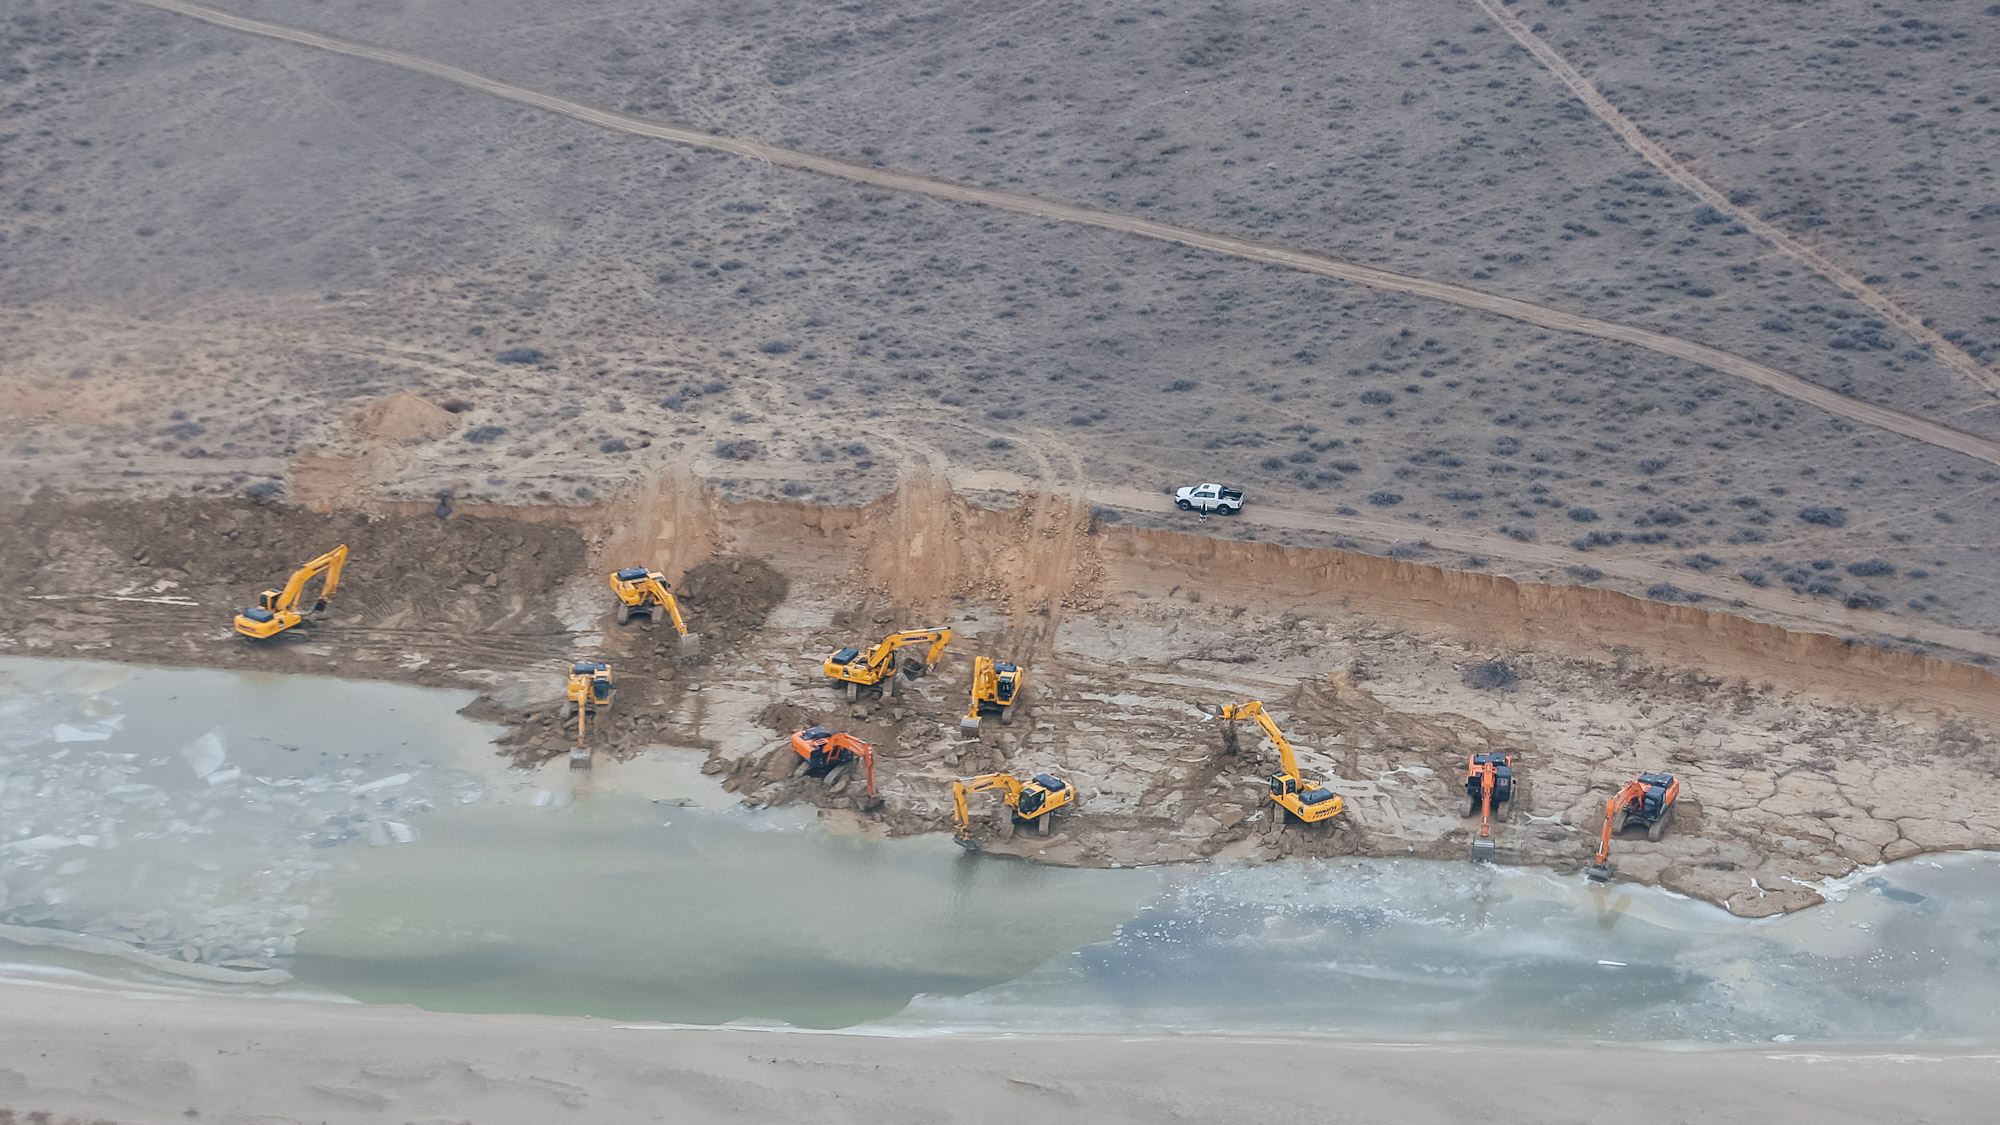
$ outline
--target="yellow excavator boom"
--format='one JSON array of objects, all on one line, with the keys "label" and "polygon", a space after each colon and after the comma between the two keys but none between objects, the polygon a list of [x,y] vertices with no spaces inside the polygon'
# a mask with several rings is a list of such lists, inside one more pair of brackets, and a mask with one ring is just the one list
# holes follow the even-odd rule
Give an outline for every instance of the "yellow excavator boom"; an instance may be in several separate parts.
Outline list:
[{"label": "yellow excavator boom", "polygon": [[1223,706],[1217,714],[1226,721],[1253,717],[1279,749],[1281,771],[1269,778],[1270,794],[1279,807],[1279,817],[1289,813],[1308,823],[1315,823],[1339,815],[1344,809],[1344,800],[1320,784],[1303,779],[1299,774],[1294,747],[1267,713],[1261,700]]},{"label": "yellow excavator boom", "polygon": [[292,574],[282,589],[265,591],[260,595],[258,605],[235,616],[234,627],[239,634],[259,639],[267,638],[301,623],[306,617],[296,609],[305,588],[315,577],[324,576],[323,585],[313,607],[313,613],[323,612],[337,591],[348,552],[346,545],[341,545],[307,563]]}]

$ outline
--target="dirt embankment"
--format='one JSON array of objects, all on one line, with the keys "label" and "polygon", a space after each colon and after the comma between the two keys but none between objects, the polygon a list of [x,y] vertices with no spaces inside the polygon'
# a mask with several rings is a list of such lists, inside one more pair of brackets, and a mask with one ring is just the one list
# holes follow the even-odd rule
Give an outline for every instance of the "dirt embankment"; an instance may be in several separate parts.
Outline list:
[{"label": "dirt embankment", "polygon": [[[593,749],[617,759],[659,744],[708,749],[708,771],[753,803],[812,803],[898,834],[947,828],[951,779],[991,770],[1061,772],[1085,795],[1047,837],[1017,835],[986,799],[975,812],[989,851],[1066,864],[1162,863],[1212,856],[1463,855],[1471,831],[1458,788],[1466,753],[1499,748],[1516,753],[1522,790],[1501,821],[1503,858],[1573,870],[1588,857],[1604,795],[1638,768],[1673,768],[1689,794],[1668,840],[1620,842],[1621,872],[1758,915],[1812,904],[1814,880],[1923,851],[2000,845],[2000,826],[1952,798],[1991,779],[1998,679],[1986,671],[1594,590],[1541,586],[1363,555],[1116,527],[1060,496],[1028,496],[1004,510],[970,505],[933,475],[913,474],[894,493],[864,507],[720,501],[691,478],[673,478],[594,507],[495,508],[376,503],[366,512],[322,512],[237,500],[38,501],[0,511],[15,532],[0,542],[0,651],[391,678],[484,691],[474,714],[509,726],[500,750],[525,766],[565,755],[573,738],[560,722],[563,664],[586,654],[613,663],[621,695],[589,737]],[[1276,755],[1248,728],[1233,753],[1190,703],[1263,698],[1301,748],[1301,768],[1349,798],[1338,828],[1279,828],[1263,790]],[[817,654],[913,625],[942,623],[959,634],[940,666],[897,698],[846,704],[816,671]],[[353,555],[331,620],[273,644],[249,644],[229,631],[230,614],[302,561],[342,541]],[[668,625],[613,627],[604,571],[639,561],[665,569],[703,643],[701,659],[686,663]],[[849,729],[877,745],[880,799],[868,799],[856,770],[827,782],[799,777],[783,736],[814,721]],[[958,729],[971,653],[1011,656],[1030,670],[1016,722],[969,740]],[[1526,679],[1499,692],[1460,681],[1461,667],[1506,658]]]},{"label": "dirt embankment", "polygon": [[1166,579],[1312,603],[1336,598],[1343,608],[1414,625],[1440,627],[1481,643],[1590,656],[1622,656],[1838,698],[1892,704],[1909,701],[1961,709],[2000,722],[2000,677],[1984,668],[1858,643],[1828,634],[1792,631],[1721,612],[1637,598],[1616,591],[1521,582],[1499,575],[1453,570],[1354,552],[1238,542],[1162,531],[1100,527],[1098,555],[1113,580],[1141,589]]}]

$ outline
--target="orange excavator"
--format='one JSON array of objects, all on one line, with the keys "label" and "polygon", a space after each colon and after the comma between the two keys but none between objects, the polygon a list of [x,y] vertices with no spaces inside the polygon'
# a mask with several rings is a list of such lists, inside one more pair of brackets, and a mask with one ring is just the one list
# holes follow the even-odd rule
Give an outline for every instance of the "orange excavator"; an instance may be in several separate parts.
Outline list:
[{"label": "orange excavator", "polygon": [[1479,834],[1472,844],[1471,859],[1475,862],[1491,862],[1498,847],[1491,835],[1491,822],[1494,805],[1511,800],[1513,795],[1513,774],[1510,755],[1503,753],[1474,753],[1469,758],[1465,787],[1469,803],[1466,817],[1478,813],[1481,818]]},{"label": "orange excavator", "polygon": [[872,745],[846,732],[831,732],[821,726],[811,726],[792,735],[791,746],[807,764],[807,776],[823,778],[839,767],[858,759],[864,763],[867,795],[873,797],[876,793]]},{"label": "orange excavator", "polygon": [[1586,869],[1588,880],[1608,883],[1616,873],[1608,858],[1612,838],[1632,826],[1644,826],[1649,840],[1656,842],[1663,837],[1679,794],[1680,784],[1672,774],[1648,772],[1625,784],[1605,805],[1605,818],[1595,859]]}]

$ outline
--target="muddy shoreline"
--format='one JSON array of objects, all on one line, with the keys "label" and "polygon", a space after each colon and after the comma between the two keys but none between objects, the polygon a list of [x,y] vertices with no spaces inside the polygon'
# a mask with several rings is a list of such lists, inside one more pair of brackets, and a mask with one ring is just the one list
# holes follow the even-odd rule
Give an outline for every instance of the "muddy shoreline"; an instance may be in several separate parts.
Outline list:
[{"label": "muddy shoreline", "polygon": [[[1948,797],[1994,776],[2000,679],[1985,670],[1598,590],[1542,586],[1360,554],[1117,527],[1060,495],[1022,495],[1013,506],[975,505],[921,474],[862,507],[724,501],[695,482],[672,480],[592,506],[520,509],[382,504],[328,513],[240,498],[73,501],[42,498],[0,510],[15,533],[0,545],[0,648],[9,653],[375,678],[481,691],[468,714],[506,726],[498,751],[526,766],[567,756],[573,739],[560,723],[561,665],[583,655],[614,665],[621,698],[589,737],[593,753],[619,758],[662,745],[707,751],[707,771],[752,804],[814,804],[849,830],[899,835],[949,829],[949,780],[988,770],[1065,772],[1085,796],[1046,836],[1012,833],[990,808],[974,812],[987,852],[1077,867],[1346,855],[1464,858],[1473,830],[1456,789],[1467,753],[1507,749],[1521,765],[1521,794],[1499,821],[1500,859],[1576,871],[1590,857],[1603,796],[1638,768],[1670,768],[1688,794],[1667,840],[1618,842],[1620,877],[1661,885],[1755,917],[1818,903],[1814,883],[1862,865],[1933,851],[2000,846],[2000,823]],[[1234,754],[1194,704],[1261,697],[1302,750],[1302,767],[1349,798],[1335,828],[1276,825],[1261,784],[1276,755],[1252,730]],[[958,634],[943,663],[900,698],[847,703],[816,672],[818,654],[901,627],[949,622]],[[348,542],[354,558],[330,620],[272,644],[248,644],[228,630],[229,612],[333,542]],[[668,629],[612,626],[602,571],[640,557],[667,571],[703,644],[699,662],[682,663]],[[1018,722],[967,741],[956,728],[972,653],[1007,654],[1030,670]],[[857,776],[801,778],[783,736],[814,721],[853,731],[878,746],[879,797],[868,798]],[[1505,662],[1519,680],[1497,690],[1472,685],[1465,668]]]}]

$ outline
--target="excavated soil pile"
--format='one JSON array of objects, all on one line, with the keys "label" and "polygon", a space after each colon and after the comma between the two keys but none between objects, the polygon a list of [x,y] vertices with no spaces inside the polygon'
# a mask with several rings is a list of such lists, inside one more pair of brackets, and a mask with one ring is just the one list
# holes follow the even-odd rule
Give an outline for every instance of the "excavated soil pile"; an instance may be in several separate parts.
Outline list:
[{"label": "excavated soil pile", "polygon": [[[0,520],[10,531],[0,542],[0,630],[28,650],[55,648],[61,655],[101,655],[277,670],[367,673],[353,665],[401,659],[411,649],[427,650],[424,663],[398,668],[396,678],[463,686],[447,672],[469,661],[517,663],[558,657],[567,647],[567,633],[550,612],[556,591],[584,565],[585,544],[575,530],[559,525],[459,514],[327,514],[240,497],[227,499],[172,497],[146,501],[36,502],[0,507]],[[265,589],[281,586],[296,567],[341,543],[351,552],[325,627],[303,626],[264,643],[245,642],[230,630],[231,617]],[[337,662],[315,644],[315,629],[340,631],[342,657]],[[436,643],[451,638],[448,654]]]},{"label": "excavated soil pile", "polygon": [[714,558],[688,571],[674,589],[686,613],[699,621],[689,627],[702,634],[705,651],[711,644],[734,648],[763,627],[773,610],[785,600],[789,587],[788,579],[761,559],[738,556]]}]

